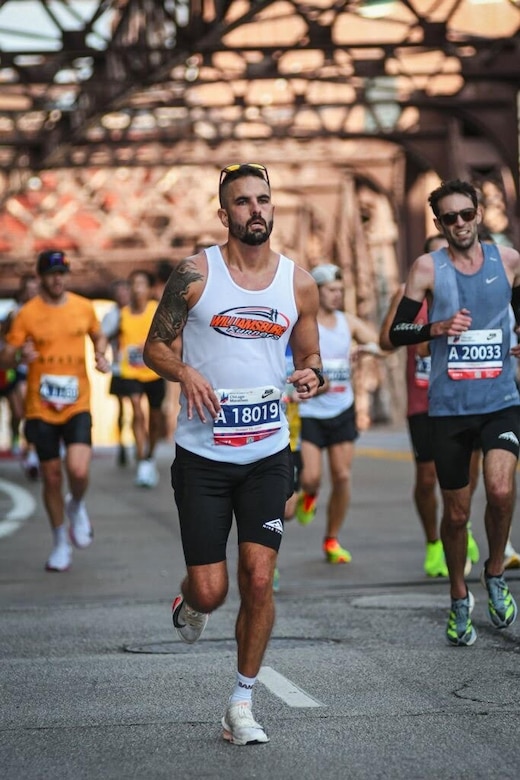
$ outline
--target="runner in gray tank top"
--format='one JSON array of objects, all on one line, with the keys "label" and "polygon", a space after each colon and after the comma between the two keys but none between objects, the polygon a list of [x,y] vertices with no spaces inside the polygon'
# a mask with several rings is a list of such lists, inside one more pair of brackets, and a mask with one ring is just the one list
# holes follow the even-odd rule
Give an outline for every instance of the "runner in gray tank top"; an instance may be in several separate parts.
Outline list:
[{"label": "runner in gray tank top", "polygon": [[[510,530],[515,498],[515,471],[519,453],[520,423],[520,400],[510,356],[520,357],[520,346],[511,344],[509,310],[512,305],[518,327],[520,323],[520,254],[513,248],[479,243],[477,230],[482,218],[475,188],[468,182],[453,180],[441,184],[429,197],[436,227],[446,238],[449,247],[417,257],[410,270],[403,295],[390,329],[390,340],[396,347],[431,340],[431,372],[429,390],[429,412],[433,425],[433,453],[443,500],[441,532],[450,579],[451,608],[447,628],[447,639],[452,645],[465,646],[475,643],[476,632],[471,619],[474,598],[467,588],[464,575],[470,505],[469,467],[474,437],[479,435],[484,456],[483,467],[486,496],[485,525],[489,551],[482,574],[482,582],[488,593],[487,606],[490,620],[497,629],[505,629],[516,619],[517,605],[503,576],[505,547]],[[425,297],[429,306],[429,322],[423,326],[413,322]]]}]

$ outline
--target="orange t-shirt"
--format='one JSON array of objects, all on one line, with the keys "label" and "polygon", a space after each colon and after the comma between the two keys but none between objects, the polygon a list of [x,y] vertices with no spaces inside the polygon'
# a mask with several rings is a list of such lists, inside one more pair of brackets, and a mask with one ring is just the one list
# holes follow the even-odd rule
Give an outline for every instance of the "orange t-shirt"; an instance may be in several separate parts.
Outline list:
[{"label": "orange t-shirt", "polygon": [[100,334],[100,325],[90,300],[67,291],[65,302],[59,305],[48,304],[39,295],[26,303],[15,316],[6,340],[12,346],[21,347],[27,339],[31,339],[39,356],[28,365],[25,415],[27,419],[38,418],[50,423],[61,424],[80,412],[90,411],[90,389],[85,360],[85,336]]}]

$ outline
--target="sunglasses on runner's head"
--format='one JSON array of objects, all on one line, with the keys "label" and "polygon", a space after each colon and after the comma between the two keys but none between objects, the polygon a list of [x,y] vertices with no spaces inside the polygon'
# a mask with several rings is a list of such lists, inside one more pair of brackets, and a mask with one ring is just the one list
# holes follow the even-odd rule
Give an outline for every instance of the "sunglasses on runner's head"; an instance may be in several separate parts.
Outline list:
[{"label": "sunglasses on runner's head", "polygon": [[252,169],[260,172],[266,183],[270,186],[269,176],[266,168],[264,165],[257,163],[234,163],[236,164],[231,164],[223,168],[220,173],[219,189],[225,181],[227,176],[243,169]]},{"label": "sunglasses on runner's head", "polygon": [[456,211],[449,212],[439,215],[438,219],[441,224],[446,227],[452,226],[456,223],[459,216],[461,217],[464,222],[468,222],[472,221],[475,217],[478,209],[471,207],[473,208],[468,208],[455,212]]}]

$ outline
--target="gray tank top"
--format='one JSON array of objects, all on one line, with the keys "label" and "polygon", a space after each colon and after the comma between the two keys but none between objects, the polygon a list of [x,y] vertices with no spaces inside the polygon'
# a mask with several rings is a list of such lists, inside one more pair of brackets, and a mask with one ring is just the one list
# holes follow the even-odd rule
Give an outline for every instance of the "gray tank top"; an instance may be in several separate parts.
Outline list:
[{"label": "gray tank top", "polygon": [[472,319],[471,329],[459,337],[437,337],[430,342],[432,359],[429,389],[429,415],[434,416],[484,414],[520,404],[520,396],[516,385],[510,352],[511,330],[510,310],[511,289],[497,245],[482,244],[484,259],[482,266],[474,275],[463,274],[455,268],[445,248],[432,253],[434,268],[433,302],[429,314],[429,322],[449,319],[461,308],[469,309]]}]

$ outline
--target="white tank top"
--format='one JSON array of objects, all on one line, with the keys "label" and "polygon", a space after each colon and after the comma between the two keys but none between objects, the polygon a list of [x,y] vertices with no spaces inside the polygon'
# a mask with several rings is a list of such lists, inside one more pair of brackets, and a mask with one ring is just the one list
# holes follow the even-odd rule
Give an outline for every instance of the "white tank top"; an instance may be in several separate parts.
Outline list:
[{"label": "white tank top", "polygon": [[335,417],[352,406],[354,397],[351,379],[350,356],[352,339],[350,329],[346,317],[343,312],[335,311],[336,323],[333,328],[327,328],[319,324],[319,342],[324,374],[328,377],[330,384],[328,392],[300,402],[300,416],[308,418],[327,419]]},{"label": "white tank top", "polygon": [[294,291],[294,263],[281,254],[273,281],[267,288],[260,290],[244,290],[232,278],[217,245],[206,249],[208,268],[206,285],[200,299],[190,311],[183,333],[183,361],[206,377],[218,394],[222,409],[216,424],[210,418],[203,424],[196,413],[191,421],[187,418],[185,398],[181,392],[181,404],[175,436],[176,443],[189,451],[210,459],[233,463],[251,463],[282,450],[289,442],[288,425],[279,403],[286,384],[286,349],[292,329],[298,317]]}]

